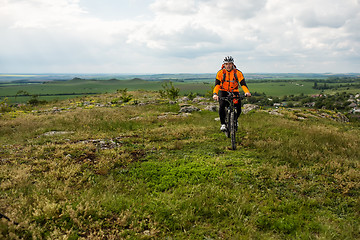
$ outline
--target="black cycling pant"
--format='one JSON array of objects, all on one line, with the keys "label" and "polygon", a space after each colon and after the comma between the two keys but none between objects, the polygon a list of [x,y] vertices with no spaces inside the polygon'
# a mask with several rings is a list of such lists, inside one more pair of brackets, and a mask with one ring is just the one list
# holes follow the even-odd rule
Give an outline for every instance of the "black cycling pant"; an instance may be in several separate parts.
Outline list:
[{"label": "black cycling pant", "polygon": [[[225,108],[230,104],[225,100],[219,99],[219,115],[221,124],[225,124],[226,113]],[[240,99],[239,99],[237,104],[234,104],[235,107],[237,111],[237,114],[236,119],[237,117],[237,120],[241,113],[241,103]],[[225,91],[219,91],[218,95],[220,99],[222,97],[227,97],[229,93]],[[236,96],[240,96],[241,95],[237,92],[234,92],[235,97]]]}]

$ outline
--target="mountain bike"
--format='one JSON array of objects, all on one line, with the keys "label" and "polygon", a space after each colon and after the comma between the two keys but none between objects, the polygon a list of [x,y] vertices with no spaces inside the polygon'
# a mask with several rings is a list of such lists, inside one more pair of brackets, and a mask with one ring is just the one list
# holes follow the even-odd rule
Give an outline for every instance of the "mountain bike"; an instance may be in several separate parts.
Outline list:
[{"label": "mountain bike", "polygon": [[218,99],[224,100],[228,102],[228,105],[225,110],[226,114],[225,121],[226,129],[225,133],[226,137],[231,138],[231,146],[232,150],[236,150],[236,133],[238,128],[237,117],[237,110],[234,105],[240,100],[244,99],[244,96],[235,96],[234,93],[229,92],[228,96],[226,97],[221,97]]}]

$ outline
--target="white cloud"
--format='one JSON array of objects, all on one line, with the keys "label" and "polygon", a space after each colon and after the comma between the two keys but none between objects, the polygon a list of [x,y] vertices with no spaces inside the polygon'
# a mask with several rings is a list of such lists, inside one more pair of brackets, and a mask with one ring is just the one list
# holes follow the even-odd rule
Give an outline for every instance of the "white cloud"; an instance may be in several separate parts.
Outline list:
[{"label": "white cloud", "polygon": [[158,0],[153,3],[150,6],[152,10],[159,14],[176,14],[187,15],[196,13],[197,11],[196,1],[192,0],[184,0],[180,1],[176,0]]},{"label": "white cloud", "polygon": [[242,19],[246,19],[250,18],[255,17],[260,10],[265,7],[267,0],[251,0],[253,1],[245,0],[236,1],[230,0],[224,0],[222,1],[214,1],[209,4],[214,4],[216,5],[215,14],[217,11],[220,15],[218,16],[223,19],[229,20]]},{"label": "white cloud", "polygon": [[356,3],[351,3],[351,1],[345,2],[337,2],[339,1],[334,2],[328,1],[330,2],[322,2],[320,5],[318,2],[314,2],[312,6],[305,9],[302,12],[298,17],[302,23],[304,27],[311,28],[322,27],[339,28],[346,24],[348,20],[353,18],[357,15],[359,8]]},{"label": "white cloud", "polygon": [[78,16],[84,13],[77,5],[78,1],[76,0],[55,0],[51,1],[41,0],[15,0],[17,1],[11,0],[13,1],[5,1],[4,6],[0,8],[3,14],[11,15],[10,18],[14,21],[11,27],[18,28],[45,28],[49,26],[62,26],[68,23],[70,23],[77,19]]},{"label": "white cloud", "polygon": [[[358,0],[316,0],[291,1],[283,0],[187,0],[182,1],[168,0],[155,0],[151,2],[143,0],[129,0],[120,5],[116,3],[109,19],[105,17],[113,0],[106,0],[106,5],[95,14],[97,3],[81,0],[0,0],[0,30],[2,34],[0,41],[0,72],[13,71],[56,71],[75,72],[79,71],[114,72],[137,72],[139,65],[142,72],[162,72],[165,64],[168,72],[215,72],[224,56],[233,54],[238,63],[248,72],[301,72],[358,71],[360,44],[360,33],[358,29],[360,22],[360,4]],[[123,11],[131,12],[117,16],[116,12],[124,5]],[[141,11],[136,11],[135,4],[141,4]]]}]

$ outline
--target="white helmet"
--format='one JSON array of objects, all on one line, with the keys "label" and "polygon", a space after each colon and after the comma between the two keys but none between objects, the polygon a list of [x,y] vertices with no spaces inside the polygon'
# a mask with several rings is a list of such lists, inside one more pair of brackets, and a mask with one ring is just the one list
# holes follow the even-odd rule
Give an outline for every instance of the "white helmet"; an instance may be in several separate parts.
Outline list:
[{"label": "white helmet", "polygon": [[223,63],[234,63],[234,60],[232,56],[226,56],[223,61]]}]

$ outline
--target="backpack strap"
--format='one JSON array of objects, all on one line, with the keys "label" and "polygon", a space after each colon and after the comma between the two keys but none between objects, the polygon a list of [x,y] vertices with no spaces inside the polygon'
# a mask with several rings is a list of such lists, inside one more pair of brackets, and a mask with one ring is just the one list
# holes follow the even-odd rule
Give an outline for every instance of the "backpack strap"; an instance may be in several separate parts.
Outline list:
[{"label": "backpack strap", "polygon": [[236,81],[238,84],[239,86],[239,82],[237,74],[237,70],[235,67],[234,71],[235,69],[234,74]]},{"label": "backpack strap", "polygon": [[220,88],[223,89],[223,84],[226,78],[226,71],[224,67],[224,65],[222,65],[223,77],[221,82],[220,80],[220,85],[221,83]]}]

